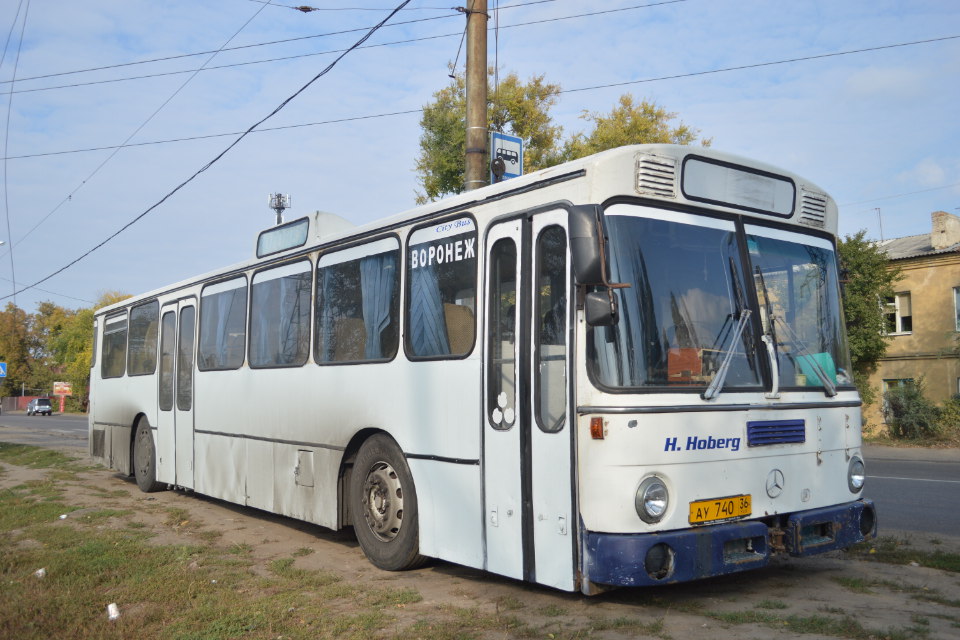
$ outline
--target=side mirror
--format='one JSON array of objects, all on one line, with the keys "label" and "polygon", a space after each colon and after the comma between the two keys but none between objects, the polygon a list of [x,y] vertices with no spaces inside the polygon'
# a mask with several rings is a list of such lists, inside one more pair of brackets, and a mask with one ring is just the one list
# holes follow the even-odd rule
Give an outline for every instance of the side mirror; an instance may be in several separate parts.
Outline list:
[{"label": "side mirror", "polygon": [[571,256],[574,274],[577,284],[584,285],[599,285],[605,283],[604,264],[602,249],[603,242],[601,214],[600,207],[596,205],[579,205],[571,208],[568,213],[568,230],[570,242]]},{"label": "side mirror", "polygon": [[611,290],[600,292],[590,292],[585,295],[584,299],[585,319],[588,326],[612,326],[616,324],[618,320],[618,312],[616,303],[616,299]]}]

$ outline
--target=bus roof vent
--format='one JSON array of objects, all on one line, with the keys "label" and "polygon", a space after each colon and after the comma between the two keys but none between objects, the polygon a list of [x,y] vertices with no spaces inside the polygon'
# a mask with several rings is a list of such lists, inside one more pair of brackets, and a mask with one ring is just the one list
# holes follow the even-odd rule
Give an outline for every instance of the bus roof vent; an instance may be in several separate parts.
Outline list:
[{"label": "bus roof vent", "polygon": [[828,197],[824,194],[819,193],[807,190],[805,187],[801,187],[801,201],[800,214],[798,220],[801,224],[821,228],[825,227],[825,220]]},{"label": "bus roof vent", "polygon": [[637,158],[637,178],[636,189],[638,194],[672,199],[676,199],[676,173],[677,163],[676,159],[649,154],[640,154]]}]

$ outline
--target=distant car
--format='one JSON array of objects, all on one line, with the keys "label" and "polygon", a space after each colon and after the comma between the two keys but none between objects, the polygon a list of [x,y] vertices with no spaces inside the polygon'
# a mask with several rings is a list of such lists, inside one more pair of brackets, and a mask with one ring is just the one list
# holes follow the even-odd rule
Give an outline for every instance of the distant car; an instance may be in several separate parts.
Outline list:
[{"label": "distant car", "polygon": [[30,401],[27,406],[27,415],[30,416],[38,414],[42,414],[48,416],[50,416],[52,412],[51,400],[47,398],[38,398]]}]

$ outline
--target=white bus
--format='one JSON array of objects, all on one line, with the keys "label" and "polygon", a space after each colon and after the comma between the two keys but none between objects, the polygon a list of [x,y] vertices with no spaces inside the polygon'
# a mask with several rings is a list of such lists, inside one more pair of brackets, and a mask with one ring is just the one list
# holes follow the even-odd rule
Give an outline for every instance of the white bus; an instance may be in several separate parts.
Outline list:
[{"label": "white bus", "polygon": [[401,571],[435,558],[586,595],[617,586],[657,585],[764,567],[776,553],[803,556],[845,547],[876,535],[875,506],[861,497],[864,480],[859,397],[851,378],[835,246],[837,208],[825,191],[789,172],[705,148],[645,144],[620,148],[464,194],[357,228],[331,214],[315,214],[259,233],[253,259],[103,308],[96,313],[89,427],[90,455],[112,469],[134,475],[141,489],[179,488],[337,529],[351,525],[365,554],[379,568]]}]

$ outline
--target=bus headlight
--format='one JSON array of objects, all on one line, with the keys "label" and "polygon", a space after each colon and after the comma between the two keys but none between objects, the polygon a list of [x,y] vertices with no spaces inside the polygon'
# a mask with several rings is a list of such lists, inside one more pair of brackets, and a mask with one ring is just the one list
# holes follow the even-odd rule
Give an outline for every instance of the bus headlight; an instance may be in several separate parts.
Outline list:
[{"label": "bus headlight", "polygon": [[849,463],[847,477],[849,490],[853,493],[859,493],[863,488],[865,481],[865,467],[863,461],[857,456],[853,456]]},{"label": "bus headlight", "polygon": [[652,476],[645,479],[638,488],[635,500],[635,507],[639,516],[644,522],[652,524],[660,521],[666,512],[669,502],[669,494],[664,482],[656,476]]}]

